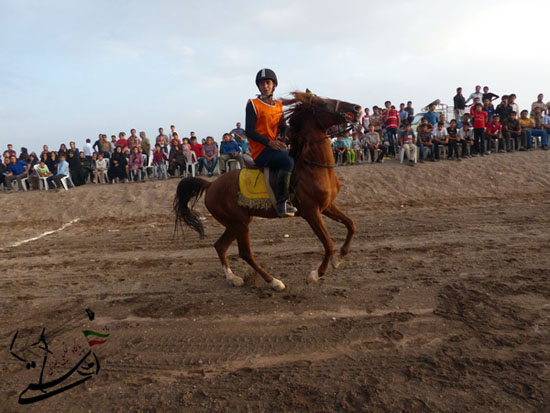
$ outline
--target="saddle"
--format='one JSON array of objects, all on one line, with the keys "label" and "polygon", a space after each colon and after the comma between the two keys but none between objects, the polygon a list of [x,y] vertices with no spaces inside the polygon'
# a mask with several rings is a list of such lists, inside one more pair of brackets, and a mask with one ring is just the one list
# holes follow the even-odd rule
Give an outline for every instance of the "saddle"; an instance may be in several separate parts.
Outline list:
[{"label": "saddle", "polygon": [[238,204],[244,206],[256,209],[268,209],[276,207],[275,187],[277,171],[270,168],[261,168],[257,166],[249,155],[243,155],[243,159],[245,167],[239,171],[239,195]]}]

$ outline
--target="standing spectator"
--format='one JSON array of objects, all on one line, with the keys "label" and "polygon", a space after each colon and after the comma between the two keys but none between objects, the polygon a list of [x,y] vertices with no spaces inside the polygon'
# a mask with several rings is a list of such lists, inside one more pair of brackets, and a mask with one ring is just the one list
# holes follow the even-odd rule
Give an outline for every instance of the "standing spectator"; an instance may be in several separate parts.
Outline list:
[{"label": "standing spectator", "polygon": [[414,117],[414,113],[415,115],[414,109],[412,106],[412,101],[408,101],[406,106],[405,109],[408,113],[408,123],[412,125],[412,124]]},{"label": "standing spectator", "polygon": [[40,154],[40,159],[42,159],[44,154],[48,157],[49,157],[49,150],[48,145],[43,145],[43,149],[41,153]]},{"label": "standing spectator", "polygon": [[18,159],[22,161],[28,162],[29,160],[29,155],[28,151],[26,147],[21,147],[21,152]]},{"label": "standing spectator", "polygon": [[456,90],[457,94],[455,95],[453,99],[454,107],[454,114],[455,118],[457,121],[461,121],[466,109],[466,101],[463,95],[462,91],[462,87],[458,87]]},{"label": "standing spectator", "polygon": [[449,142],[449,136],[445,127],[444,122],[439,121],[436,127],[433,131],[433,149],[435,162],[440,160],[439,149],[440,146],[444,147],[448,146]]},{"label": "standing spectator", "polygon": [[139,135],[141,139],[141,141],[142,153],[146,155],[145,163],[145,167],[149,165],[149,160],[151,148],[151,143],[149,139],[144,131],[140,131]]},{"label": "standing spectator", "polygon": [[485,156],[485,146],[484,137],[485,127],[488,120],[488,113],[482,110],[482,106],[479,102],[475,107],[475,111],[473,116],[474,132],[475,148],[476,152],[476,156]]},{"label": "standing spectator", "polygon": [[55,175],[48,177],[47,182],[50,186],[54,181],[58,190],[62,186],[61,179],[69,175],[69,165],[64,154],[59,154],[59,162],[57,166],[57,171]]},{"label": "standing spectator", "polygon": [[92,146],[92,154],[95,150],[95,152],[100,152],[100,150],[99,145],[102,139],[103,135],[104,134],[99,134],[97,139]]},{"label": "standing spectator", "polygon": [[481,92],[481,86],[479,85],[478,84],[475,88],[475,92],[471,93],[465,103],[466,103],[467,105],[470,100],[474,101],[474,106],[475,104],[475,99],[478,98],[479,98],[480,103],[482,101],[483,95]]},{"label": "standing spectator", "polygon": [[90,139],[86,139],[86,142],[83,147],[83,153],[86,159],[87,159],[90,161],[91,161],[93,153],[93,149],[91,144],[91,140]]},{"label": "standing spectator", "polygon": [[61,144],[57,154],[59,158],[63,155],[65,156],[65,160],[66,159],[68,151],[65,144]]},{"label": "standing spectator", "polygon": [[[116,150],[117,143],[118,139],[117,139],[116,135],[111,135],[111,154],[115,152]],[[106,139],[106,136],[105,137]]]},{"label": "standing spectator", "polygon": [[8,158],[4,157],[0,158],[0,185],[5,184],[5,174],[7,171],[7,167],[10,162],[9,160],[9,156]]},{"label": "standing spectator", "polygon": [[142,155],[139,151],[139,147],[134,146],[131,154],[129,160],[129,165],[130,177],[132,181],[136,182],[140,180],[145,183],[144,174],[144,164]]},{"label": "standing spectator", "polygon": [[359,162],[360,156],[362,152],[362,147],[361,143],[359,139],[359,134],[355,131],[352,136],[352,148],[351,148],[353,152],[353,162],[351,163],[355,163],[355,161]]},{"label": "standing spectator", "polygon": [[[178,134],[177,133],[175,129],[175,125],[170,125],[170,130],[169,137],[168,137],[170,142],[171,142],[174,136],[174,134]],[[160,135],[164,132],[160,130],[163,128],[159,128],[159,135]],[[166,137],[165,140],[168,140]],[[181,140],[180,143],[181,145]]]},{"label": "standing spectator", "polygon": [[11,156],[16,156],[17,159],[17,154],[15,150],[14,151],[13,146],[12,144],[8,144],[7,146],[7,150],[9,154],[11,160]]},{"label": "standing spectator", "polygon": [[243,142],[246,138],[245,131],[242,127],[240,122],[236,122],[236,128],[235,128],[230,132],[233,136],[235,141],[241,146]]},{"label": "standing spectator", "polygon": [[400,121],[400,125],[402,125],[404,121],[406,121],[408,118],[408,113],[405,109],[405,103],[400,103],[399,114]]},{"label": "standing spectator", "polygon": [[167,136],[163,133],[163,129],[162,127],[158,129],[159,133],[156,138],[156,144],[158,144],[161,146],[161,150],[167,154],[168,154],[168,140]]},{"label": "standing spectator", "polygon": [[174,132],[170,134],[170,145],[171,147],[175,145],[177,142],[180,146],[182,143],[182,142],[179,137],[178,133],[174,131]]},{"label": "standing spectator", "polygon": [[126,136],[125,132],[119,132],[119,138],[116,143],[117,148],[118,147],[121,147],[123,153],[128,153],[129,151],[128,146],[128,142],[126,138],[124,137]]},{"label": "standing spectator", "polygon": [[386,132],[388,136],[390,144],[390,153],[394,156],[397,154],[396,147],[397,131],[399,127],[399,113],[392,104],[388,100],[385,104],[387,109],[385,120],[385,124]]},{"label": "standing spectator", "polygon": [[220,146],[220,159],[219,157],[220,170],[223,175],[227,170],[227,162],[231,159],[235,159],[239,163],[241,170],[243,167],[243,161],[241,153],[241,149],[237,142],[234,141],[229,133],[223,134],[223,140]]},{"label": "standing spectator", "polygon": [[499,98],[499,95],[497,95],[491,92],[489,92],[489,87],[487,86],[486,85],[483,89],[482,101],[485,102],[486,98],[487,99],[491,102]]},{"label": "standing spectator", "polygon": [[546,112],[548,113],[543,117],[542,122],[542,129],[546,131],[547,135],[548,134],[550,133],[550,112]]},{"label": "standing spectator", "polygon": [[370,121],[370,117],[369,108],[367,107],[365,107],[365,113],[361,121],[364,131],[367,132],[369,131]]},{"label": "standing spectator", "polygon": [[415,164],[417,146],[416,145],[416,141],[414,133],[411,128],[410,124],[406,123],[403,130],[400,135],[399,141],[400,147],[404,150],[408,160],[410,166],[414,166]]},{"label": "standing spectator", "polygon": [[500,118],[503,123],[507,120],[510,114],[513,110],[510,104],[509,105],[509,100],[507,95],[503,95],[501,99],[501,103],[498,104],[495,111],[499,114]]},{"label": "standing spectator", "polygon": [[206,142],[202,146],[202,156],[200,160],[204,167],[207,171],[209,177],[213,176],[214,171],[218,160],[218,149],[216,144],[211,136],[206,138]]},{"label": "standing spectator", "polygon": [[520,114],[519,107],[515,102],[516,98],[516,94],[513,93],[509,95],[509,103],[512,107],[513,111],[517,112],[516,113],[516,117],[519,112]]},{"label": "standing spectator", "polygon": [[166,164],[167,158],[165,153],[161,149],[160,144],[156,144],[154,149],[152,162],[153,166],[153,178],[158,179],[162,178],[167,179],[167,175]]},{"label": "standing spectator", "polygon": [[476,108],[476,107],[478,104],[482,106],[482,110],[483,110],[483,106],[479,98],[476,97],[474,100],[474,104],[470,107],[470,113],[472,116],[473,118]]},{"label": "standing spectator", "polygon": [[373,110],[373,114],[370,118],[370,124],[374,125],[375,129],[375,130],[379,135],[381,139],[382,137],[382,126],[384,122],[384,118],[382,114],[380,113],[381,109],[374,105]]},{"label": "standing spectator", "polygon": [[433,126],[435,127],[435,126],[439,121],[439,117],[437,113],[435,112],[436,106],[435,104],[431,104],[428,109],[428,112],[424,114],[424,118],[427,118],[428,122]]},{"label": "standing spectator", "polygon": [[107,141],[107,136],[105,135],[101,135],[99,145],[99,153],[103,154],[104,158],[110,159],[113,148],[111,142]]},{"label": "standing spectator", "polygon": [[85,156],[84,152],[80,152],[79,155],[79,160],[81,168],[83,175],[84,183],[86,183],[91,176],[92,170],[92,157],[89,158]]},{"label": "standing spectator", "polygon": [[127,139],[127,144],[129,152],[132,153],[133,151],[134,146],[139,146],[141,145],[138,145],[139,140],[138,136],[136,134],[136,129],[131,129],[130,131],[130,135]]},{"label": "standing spectator", "polygon": [[68,152],[73,152],[73,153],[77,159],[78,158],[79,150],[80,149],[76,148],[76,144],[73,140],[72,142],[71,140],[70,145]]},{"label": "standing spectator", "polygon": [[530,117],[534,117],[536,108],[540,108],[541,109],[541,113],[546,113],[547,109],[546,105],[543,101],[544,96],[541,92],[537,97],[537,101],[533,102],[531,106]]},{"label": "standing spectator", "polygon": [[495,109],[493,105],[489,99],[485,99],[484,102],[483,109],[488,115],[488,122],[491,122],[493,116],[495,112]]},{"label": "standing spectator", "polygon": [[20,190],[24,189],[22,180],[27,177],[28,172],[30,168],[30,164],[26,161],[18,160],[15,155],[10,155],[10,164],[6,167],[7,172],[5,172],[5,182],[7,187],[10,191],[13,190],[13,180],[16,180]]}]

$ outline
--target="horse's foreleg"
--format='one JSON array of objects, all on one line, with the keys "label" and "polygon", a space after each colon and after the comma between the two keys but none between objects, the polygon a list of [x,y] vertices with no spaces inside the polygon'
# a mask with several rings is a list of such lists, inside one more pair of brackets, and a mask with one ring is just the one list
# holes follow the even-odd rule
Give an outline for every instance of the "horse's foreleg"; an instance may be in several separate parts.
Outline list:
[{"label": "horse's foreleg", "polygon": [[244,225],[246,226],[240,227],[236,232],[239,251],[239,256],[245,261],[257,272],[262,276],[267,283],[269,283],[272,288],[277,291],[281,291],[285,289],[284,283],[277,279],[272,276],[263,269],[260,265],[256,263],[250,245],[250,240],[249,236],[248,225]]},{"label": "horse's foreleg", "polygon": [[349,253],[351,241],[356,229],[353,221],[347,216],[333,203],[327,208],[322,213],[329,218],[345,225],[347,229],[347,234],[346,239],[340,250],[340,254],[337,258],[336,253],[332,259],[332,264],[334,268],[337,268],[343,260],[345,256]]},{"label": "horse's foreleg", "polygon": [[227,250],[236,237],[227,229],[225,231],[216,242],[214,245],[219,257],[223,267],[224,275],[229,283],[235,286],[242,286],[244,283],[243,279],[233,273],[229,265],[226,255]]},{"label": "horse's foreleg", "polygon": [[321,264],[318,269],[311,272],[306,279],[307,282],[317,282],[326,272],[330,258],[334,251],[334,246],[321,215],[319,211],[317,210],[310,215],[302,216],[308,223],[323,244],[325,251],[325,255]]}]

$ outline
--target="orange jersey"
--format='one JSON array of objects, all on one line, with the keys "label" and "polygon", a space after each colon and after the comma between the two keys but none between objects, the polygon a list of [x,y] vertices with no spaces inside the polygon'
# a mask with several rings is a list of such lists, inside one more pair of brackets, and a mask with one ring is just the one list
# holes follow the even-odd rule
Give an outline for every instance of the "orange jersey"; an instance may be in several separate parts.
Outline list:
[{"label": "orange jersey", "polygon": [[[252,99],[250,100],[257,116],[257,121],[255,127],[255,131],[270,140],[276,140],[278,128],[282,115],[283,117],[283,104],[277,100],[273,106],[265,103],[259,99]],[[249,143],[251,151],[252,158],[257,159],[258,155],[267,147],[262,144],[251,139],[249,139]]]}]

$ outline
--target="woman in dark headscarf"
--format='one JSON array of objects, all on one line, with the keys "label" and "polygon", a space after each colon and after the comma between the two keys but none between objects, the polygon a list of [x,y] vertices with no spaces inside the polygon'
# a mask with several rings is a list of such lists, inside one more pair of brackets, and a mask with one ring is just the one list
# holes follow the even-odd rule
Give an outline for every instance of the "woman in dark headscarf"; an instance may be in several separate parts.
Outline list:
[{"label": "woman in dark headscarf", "polygon": [[59,162],[58,157],[56,152],[53,151],[49,153],[49,157],[46,161],[46,165],[47,165],[49,170],[54,174],[56,173],[57,169],[57,165]]},{"label": "woman in dark headscarf", "polygon": [[21,153],[19,157],[19,160],[23,161],[28,162],[29,158],[29,156],[27,148],[23,147],[21,147]]},{"label": "woman in dark headscarf", "polygon": [[180,145],[176,140],[174,143],[171,147],[169,157],[168,156],[169,162],[169,166],[168,171],[172,177],[177,169],[181,175],[185,167],[185,157]]},{"label": "woman in dark headscarf", "polygon": [[113,154],[110,161],[110,165],[108,171],[108,175],[110,183],[113,183],[114,178],[118,178],[122,181],[128,179],[126,169],[128,162],[122,150],[122,146],[116,146],[115,152]]}]

